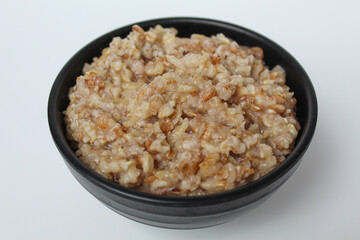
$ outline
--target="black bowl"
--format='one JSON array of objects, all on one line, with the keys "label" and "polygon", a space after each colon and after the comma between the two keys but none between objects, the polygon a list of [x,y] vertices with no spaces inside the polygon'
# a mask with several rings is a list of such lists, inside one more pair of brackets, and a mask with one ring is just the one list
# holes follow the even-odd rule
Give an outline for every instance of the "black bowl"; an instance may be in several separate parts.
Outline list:
[{"label": "black bowl", "polygon": [[268,198],[294,173],[310,143],[314,133],[317,119],[317,100],[311,81],[302,67],[291,55],[278,45],[270,40],[252,31],[239,26],[223,22],[206,19],[192,18],[165,18],[136,23],[145,29],[160,24],[165,27],[175,27],[179,32],[179,36],[188,37],[193,33],[199,33],[209,36],[214,34],[221,33],[243,45],[261,47],[264,51],[266,65],[272,67],[279,64],[286,70],[288,86],[295,92],[295,97],[298,101],[297,108],[297,116],[302,128],[298,135],[294,150],[281,165],[265,176],[251,183],[232,190],[206,196],[186,197],[163,196],[144,193],[121,186],[102,177],[91,170],[78,159],[66,138],[64,121],[62,113],[68,105],[69,101],[67,95],[70,87],[74,85],[77,76],[81,75],[84,63],[91,62],[92,58],[101,54],[101,50],[108,46],[114,36],[126,37],[131,30],[131,25],[120,28],[102,36],[87,45],[74,55],[67,63],[56,78],[49,97],[48,110],[48,120],[53,139],[71,172],[80,183],[86,189],[106,206],[122,215],[139,222],[160,227],[182,229],[199,228],[211,226],[226,222],[245,212],[258,206]]}]

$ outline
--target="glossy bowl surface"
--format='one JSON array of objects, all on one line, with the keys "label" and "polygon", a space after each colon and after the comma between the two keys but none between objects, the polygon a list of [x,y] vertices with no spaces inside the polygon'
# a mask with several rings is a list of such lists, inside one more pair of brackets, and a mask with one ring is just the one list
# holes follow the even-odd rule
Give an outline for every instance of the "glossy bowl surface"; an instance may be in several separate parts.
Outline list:
[{"label": "glossy bowl surface", "polygon": [[264,50],[265,62],[270,68],[279,64],[285,69],[287,77],[287,84],[295,94],[297,101],[297,116],[302,128],[299,132],[294,150],[281,165],[265,176],[251,183],[232,190],[207,196],[187,197],[161,196],[136,191],[116,184],[102,177],[91,170],[78,159],[66,138],[66,133],[62,113],[68,105],[68,91],[75,83],[76,77],[82,74],[83,65],[92,61],[92,58],[101,54],[101,50],[108,46],[114,36],[126,37],[131,30],[131,25],[117,29],[98,38],[87,45],[75,54],[66,64],[58,75],[54,83],[49,97],[48,108],[48,118],[50,130],[54,141],[68,168],[81,185],[105,205],[120,214],[136,221],[155,226],[168,228],[185,229],[208,227],[226,222],[245,212],[258,206],[274,193],[293,173],[300,163],[302,157],[309,145],[315,130],[317,118],[317,102],[315,92],[309,77],[299,63],[287,52],[281,47],[272,41],[261,35],[245,28],[228,23],[208,19],[190,18],[168,18],[152,20],[136,23],[146,30],[160,23],[164,27],[175,27],[181,37],[188,37],[193,33],[199,33],[209,36],[214,34],[221,33],[243,45],[260,47]]}]

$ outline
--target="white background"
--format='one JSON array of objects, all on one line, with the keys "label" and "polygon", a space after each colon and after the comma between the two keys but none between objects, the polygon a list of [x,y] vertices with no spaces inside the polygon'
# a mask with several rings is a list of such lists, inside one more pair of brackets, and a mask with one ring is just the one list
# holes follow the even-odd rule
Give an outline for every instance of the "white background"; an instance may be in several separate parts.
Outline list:
[{"label": "white background", "polygon": [[[360,87],[360,58],[359,11],[360,5],[358,1],[228,1],[224,0],[208,1],[117,1],[22,1],[0,0],[0,152],[0,239],[7,239],[173,239],[312,239],[360,239],[360,159],[359,155]],[[230,22],[252,29],[272,39],[290,52],[304,67],[312,80],[317,93],[319,108],[318,126],[312,143],[299,168],[287,183],[261,207],[226,224],[201,230],[182,231],[161,229],[140,224],[127,219],[106,208],[79,185],[67,169],[50,136],[47,120],[47,100],[53,81],[62,67],[73,54],[90,41],[111,30],[132,23],[153,18],[170,16],[194,16],[212,18]]]}]

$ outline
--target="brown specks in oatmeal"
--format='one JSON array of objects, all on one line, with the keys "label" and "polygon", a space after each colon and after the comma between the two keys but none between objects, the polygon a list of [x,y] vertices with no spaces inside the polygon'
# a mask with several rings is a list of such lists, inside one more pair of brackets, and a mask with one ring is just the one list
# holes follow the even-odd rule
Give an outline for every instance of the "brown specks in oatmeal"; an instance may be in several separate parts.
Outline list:
[{"label": "brown specks in oatmeal", "polygon": [[222,34],[208,37],[200,34],[194,34],[189,38],[180,38],[176,36],[177,30],[173,28],[164,28],[158,25],[146,31],[136,24],[126,38],[115,37],[108,47],[104,49],[101,56],[94,58],[93,62],[84,66],[83,75],[76,78],[76,85],[69,90],[70,104],[64,113],[68,137],[77,147],[76,155],[89,167],[106,178],[127,187],[155,194],[186,196],[202,195],[229,190],[246,184],[266,174],[283,162],[292,149],[300,127],[295,114],[296,100],[286,83],[286,72],[279,66],[269,69],[264,62],[264,51],[259,47],[240,46]]}]

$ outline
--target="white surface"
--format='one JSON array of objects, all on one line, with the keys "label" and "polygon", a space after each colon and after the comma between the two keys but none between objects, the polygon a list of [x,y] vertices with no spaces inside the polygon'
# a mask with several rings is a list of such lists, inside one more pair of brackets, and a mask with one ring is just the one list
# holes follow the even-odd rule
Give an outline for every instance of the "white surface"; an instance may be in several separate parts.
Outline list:
[{"label": "white surface", "polygon": [[[76,2],[64,1],[5,1],[0,1],[0,72],[1,80],[0,108],[1,157],[0,176],[0,239],[126,239],[202,239],[360,239],[360,188],[359,129],[360,113],[358,105],[360,100],[359,87],[360,47],[358,1],[298,1],[294,4],[289,1],[233,2],[223,0],[199,2],[194,0],[168,1],[130,1],[124,5],[120,2],[90,1]],[[168,230],[151,227],[128,220],[106,208],[77,183],[65,166],[50,136],[47,120],[47,100],[53,81],[62,67],[71,56],[84,45],[104,33],[124,25],[143,20],[166,16],[197,16],[223,20],[250,28],[274,40],[290,52],[304,67],[312,80],[317,93],[319,108],[318,126],[314,139],[299,168],[287,183],[261,207],[227,224],[202,230],[182,231]]]}]

